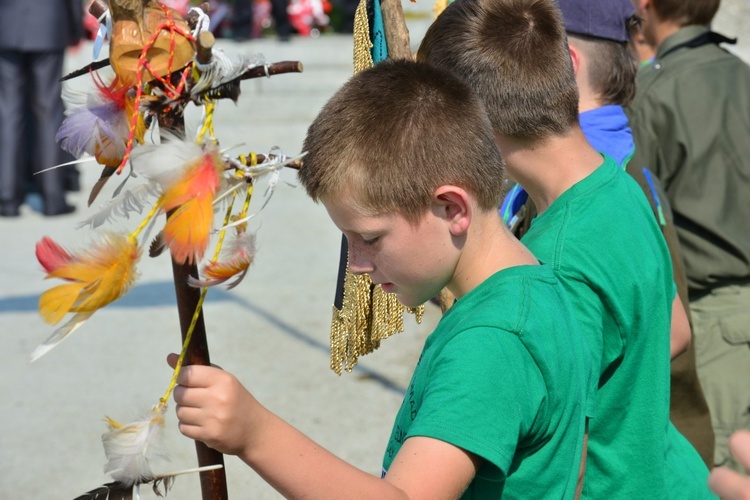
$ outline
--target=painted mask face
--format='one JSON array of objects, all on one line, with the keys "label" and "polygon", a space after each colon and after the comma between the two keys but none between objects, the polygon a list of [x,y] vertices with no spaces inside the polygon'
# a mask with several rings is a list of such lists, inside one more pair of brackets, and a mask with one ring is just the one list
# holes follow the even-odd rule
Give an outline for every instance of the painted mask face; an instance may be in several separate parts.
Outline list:
[{"label": "painted mask face", "polygon": [[[117,18],[118,10],[113,9],[113,30],[110,43],[110,62],[116,74],[125,81],[133,83],[136,81],[138,64],[143,48],[159,30],[155,41],[149,48],[146,55],[154,75],[144,71],[144,79],[149,80],[155,76],[164,76],[185,66],[194,56],[195,50],[192,41],[177,32],[166,29],[159,29],[168,19],[167,13],[157,2],[149,1],[145,5],[132,11],[127,11],[128,15]],[[188,25],[176,11],[168,9],[170,16],[181,33],[189,33]],[[170,46],[174,37],[174,49]]]}]

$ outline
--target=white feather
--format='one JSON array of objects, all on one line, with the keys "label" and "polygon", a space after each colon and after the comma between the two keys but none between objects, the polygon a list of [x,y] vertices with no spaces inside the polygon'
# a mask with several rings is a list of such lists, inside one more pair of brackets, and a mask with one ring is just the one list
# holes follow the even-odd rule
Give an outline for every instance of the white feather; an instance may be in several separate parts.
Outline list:
[{"label": "white feather", "polygon": [[33,351],[30,357],[30,362],[34,362],[51,350],[70,335],[87,321],[93,314],[93,312],[89,312],[85,313],[77,313],[65,324],[53,332],[53,334]]},{"label": "white feather", "polygon": [[150,198],[158,194],[155,186],[148,184],[141,184],[131,189],[124,191],[112,199],[95,213],[90,217],[78,224],[78,228],[89,226],[92,228],[96,228],[118,216],[128,219],[131,213],[134,212],[141,214],[147,203]]},{"label": "white feather", "polygon": [[[247,222],[256,216],[259,212],[263,210],[270,200],[280,179],[280,171],[286,165],[304,157],[306,153],[303,153],[295,157],[288,158],[281,154],[276,155],[275,159],[267,161],[257,165],[249,167],[239,166],[237,162],[231,163],[244,172],[246,177],[250,177],[256,182],[268,176],[268,183],[263,195],[263,203],[259,209],[254,213],[226,225],[218,229],[217,232],[229,229],[240,225]],[[223,193],[218,199],[220,199],[239,186],[233,186],[227,193]],[[285,181],[286,184],[294,187],[294,185]]]},{"label": "white feather", "polygon": [[186,165],[195,160],[203,153],[202,147],[194,142],[173,138],[160,144],[145,145],[133,149],[130,158],[131,164],[135,172],[149,180],[157,183],[163,188],[170,185],[178,180],[183,172]]},{"label": "white feather", "polygon": [[163,442],[164,414],[166,410],[166,405],[155,405],[142,419],[126,424],[119,424],[107,418],[109,430],[101,436],[108,461],[104,467],[104,472],[109,474],[116,480],[128,485],[136,484],[153,479],[154,475],[151,468],[151,461],[156,458],[167,459],[163,449]]},{"label": "white feather", "polygon": [[233,54],[229,55],[219,48],[215,48],[212,52],[212,56],[211,61],[207,64],[196,63],[200,76],[198,80],[189,91],[194,96],[211,88],[219,86],[238,77],[246,70],[255,66],[246,56],[239,54]]},{"label": "white feather", "polygon": [[70,82],[66,82],[62,84],[62,92],[61,96],[65,107],[65,115],[67,116],[71,114],[74,110],[85,106],[89,97],[87,90],[81,90],[72,86]]},{"label": "white feather", "polygon": [[60,168],[65,166],[85,163],[90,162],[97,162],[96,158],[91,156],[87,156],[67,162],[56,165],[52,167],[34,172],[33,175],[37,175]]}]

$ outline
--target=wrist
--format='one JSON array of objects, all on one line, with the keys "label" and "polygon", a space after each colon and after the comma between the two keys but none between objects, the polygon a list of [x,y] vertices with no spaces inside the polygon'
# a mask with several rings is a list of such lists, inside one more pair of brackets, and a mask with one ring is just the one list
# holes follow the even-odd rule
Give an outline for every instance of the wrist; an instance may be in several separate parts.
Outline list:
[{"label": "wrist", "polygon": [[252,467],[254,463],[258,463],[268,446],[274,443],[273,433],[274,422],[278,417],[259,403],[253,413],[252,417],[248,419],[246,435],[237,454],[239,458]]}]

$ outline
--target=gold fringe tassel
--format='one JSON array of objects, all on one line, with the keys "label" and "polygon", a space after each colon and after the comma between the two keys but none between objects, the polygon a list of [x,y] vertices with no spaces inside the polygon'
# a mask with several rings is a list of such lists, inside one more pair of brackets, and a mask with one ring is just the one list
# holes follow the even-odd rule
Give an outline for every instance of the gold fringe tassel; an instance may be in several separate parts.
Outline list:
[{"label": "gold fringe tassel", "polygon": [[368,0],[360,0],[355,13],[353,33],[353,56],[354,74],[374,66],[371,51],[373,45],[369,36],[369,25],[366,5]]},{"label": "gold fringe tassel", "polygon": [[[370,353],[379,347],[381,340],[404,330],[403,316],[405,309],[416,315],[417,323],[421,322],[424,306],[413,308],[407,308],[400,303],[394,294],[385,293],[379,285],[374,285],[368,275],[355,275],[349,272],[347,264],[347,271],[345,275],[343,301],[341,311],[333,306],[333,313],[330,338],[331,346],[331,369],[341,376],[343,370],[350,372],[357,363],[360,356]],[[374,66],[371,54],[372,44],[369,35],[369,25],[366,9],[366,0],[361,0],[355,13],[354,26],[354,72],[356,73]]]},{"label": "gold fringe tassel", "polygon": [[345,278],[342,309],[338,310],[334,305],[330,337],[331,345],[331,369],[341,376],[343,370],[350,372],[357,363],[359,357],[370,353],[379,347],[381,341],[404,330],[404,310],[415,315],[416,323],[421,323],[424,310],[424,305],[413,308],[407,308],[400,303],[395,294],[385,293],[380,285],[374,285],[368,275],[355,275],[347,271]]}]

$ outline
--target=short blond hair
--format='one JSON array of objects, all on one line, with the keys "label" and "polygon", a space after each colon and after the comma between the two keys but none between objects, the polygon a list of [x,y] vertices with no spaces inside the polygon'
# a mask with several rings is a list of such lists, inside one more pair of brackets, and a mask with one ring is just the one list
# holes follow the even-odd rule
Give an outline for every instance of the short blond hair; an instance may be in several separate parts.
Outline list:
[{"label": "short blond hair", "polygon": [[468,190],[481,209],[496,210],[503,196],[504,162],[494,142],[491,126],[482,105],[470,88],[454,75],[426,64],[403,60],[383,62],[354,76],[330,99],[310,126],[303,146],[306,156],[298,177],[313,200],[353,193],[358,204],[374,213],[398,212],[414,222],[430,207],[435,190],[442,185],[456,185]]}]

